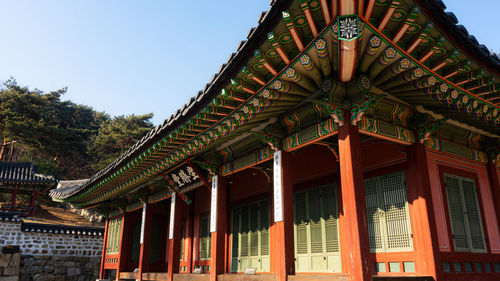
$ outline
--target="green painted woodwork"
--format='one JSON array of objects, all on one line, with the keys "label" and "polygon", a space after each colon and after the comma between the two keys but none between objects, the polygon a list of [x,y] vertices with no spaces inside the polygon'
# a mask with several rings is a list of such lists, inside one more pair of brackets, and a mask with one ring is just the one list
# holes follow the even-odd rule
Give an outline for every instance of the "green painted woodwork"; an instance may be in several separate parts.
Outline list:
[{"label": "green painted woodwork", "polygon": [[450,219],[455,251],[464,252],[486,252],[486,246],[481,218],[475,183],[473,179],[458,176],[449,174],[444,174],[444,179],[448,206],[448,210]]},{"label": "green painted woodwork", "polygon": [[[271,118],[285,118],[291,127],[289,133],[295,133],[303,129],[289,110],[323,88],[323,82],[339,74],[339,38],[335,32],[339,30],[338,22],[332,21],[328,27],[319,1],[292,1],[287,9],[287,16],[283,19],[276,18],[276,25],[262,26],[264,32],[270,34],[269,40],[263,40],[259,45],[247,44],[241,48],[255,47],[251,50],[247,49],[242,53],[255,52],[246,61],[238,60],[241,64],[237,68],[245,71],[231,71],[224,67],[224,81],[220,81],[220,93],[196,112],[188,111],[190,117],[174,127],[169,127],[165,134],[150,142],[139,144],[139,150],[128,156],[111,169],[94,177],[89,187],[64,200],[80,207],[99,204],[105,201],[123,197],[129,192],[152,181],[165,171],[188,158],[203,158],[208,152],[224,142],[239,137]],[[390,6],[391,1],[379,1],[384,5],[375,5],[369,24],[360,17],[356,73],[365,73],[372,85],[370,94],[388,94],[405,102],[409,107],[419,105],[456,121],[497,135],[500,118],[498,102],[498,75],[479,63],[474,55],[464,53],[444,31],[433,27],[431,18],[420,12],[414,1],[398,1],[397,9],[382,31],[377,28]],[[391,120],[379,120],[405,127],[407,110],[403,108],[395,108]],[[394,128],[381,123],[378,129],[388,135],[398,134]],[[289,28],[294,28],[305,49],[299,52],[296,43]],[[395,43],[391,40],[401,30],[404,23],[409,25],[405,34]],[[355,120],[360,119],[363,105],[359,103],[353,113]],[[334,96],[348,100],[347,91],[337,91]],[[434,52],[423,64],[419,60],[430,50]],[[417,38],[423,41],[414,49],[407,51]],[[312,36],[313,24],[320,33]],[[306,9],[311,13],[311,18],[304,18]],[[370,118],[377,119],[375,111]],[[211,86],[207,90],[212,93]]]},{"label": "green painted woodwork", "polygon": [[269,225],[269,202],[265,200],[240,206],[234,207],[232,211],[232,240],[231,263],[231,272],[241,272],[248,268],[256,268],[258,272],[270,272],[270,248]]},{"label": "green painted woodwork", "polygon": [[398,172],[381,176],[365,179],[364,184],[367,214],[369,238],[370,248],[371,252],[390,252],[413,251],[413,241],[410,223],[405,174],[402,172]]},{"label": "green painted woodwork", "polygon": [[339,241],[337,193],[335,183],[294,193],[294,222],[295,244],[296,272],[342,272]]},{"label": "green painted woodwork", "polygon": [[106,247],[106,254],[115,254],[119,252],[120,240],[121,230],[122,218],[118,218],[110,221],[108,227],[108,237]]},{"label": "green painted woodwork", "polygon": [[429,136],[427,140],[424,141],[424,144],[427,148],[438,151],[443,152],[475,161],[484,163],[488,163],[488,158],[485,152],[474,149],[458,144],[431,136]]},{"label": "green painted woodwork", "polygon": [[208,216],[204,216],[200,218],[200,233],[199,254],[200,260],[210,260],[211,256],[211,234],[209,230],[210,224],[210,217]]}]

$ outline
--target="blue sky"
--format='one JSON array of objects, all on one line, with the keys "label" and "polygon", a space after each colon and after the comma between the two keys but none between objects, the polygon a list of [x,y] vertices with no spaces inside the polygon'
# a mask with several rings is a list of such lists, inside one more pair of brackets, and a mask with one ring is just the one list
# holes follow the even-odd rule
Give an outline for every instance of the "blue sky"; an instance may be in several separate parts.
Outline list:
[{"label": "blue sky", "polygon": [[[48,91],[68,86],[68,92],[63,98],[81,104],[85,104],[111,115],[154,113],[153,123],[159,124],[201,89],[235,49],[239,42],[245,38],[249,29],[256,25],[260,12],[269,9],[269,0],[226,0],[204,1],[132,0],[49,0],[39,1],[18,0],[0,2],[1,15],[0,20],[1,43],[0,48],[0,80],[5,81],[11,76],[15,77],[19,84]],[[478,41],[491,49],[500,51],[500,39],[497,22],[500,0],[445,0],[448,10],[454,12],[459,20]]]}]

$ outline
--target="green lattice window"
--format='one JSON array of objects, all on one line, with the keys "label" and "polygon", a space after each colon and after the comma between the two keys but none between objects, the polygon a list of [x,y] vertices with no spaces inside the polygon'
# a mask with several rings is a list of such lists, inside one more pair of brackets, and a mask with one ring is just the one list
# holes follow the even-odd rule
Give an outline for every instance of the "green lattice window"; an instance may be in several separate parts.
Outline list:
[{"label": "green lattice window", "polygon": [[106,248],[106,253],[109,254],[114,254],[119,252],[120,241],[121,229],[122,218],[118,218],[118,219],[111,220],[108,225],[108,234]]},{"label": "green lattice window", "polygon": [[210,217],[208,216],[204,216],[200,218],[200,237],[199,252],[200,260],[209,260],[211,257],[211,234],[209,230],[210,224]]},{"label": "green lattice window", "polygon": [[232,211],[232,264],[231,268],[232,272],[239,272],[243,271],[247,268],[256,268],[258,272],[270,272],[270,266],[269,221],[269,202],[266,200],[241,206],[234,207]]},{"label": "green lattice window", "polygon": [[371,252],[388,252],[413,251],[413,241],[409,213],[405,175],[402,171],[381,176],[369,178],[364,181],[368,226],[370,248]]},{"label": "green lattice window", "polygon": [[295,243],[296,272],[341,272],[341,263],[338,226],[338,210],[336,188],[335,184],[331,184],[298,192],[294,193],[294,221]]},{"label": "green lattice window", "polygon": [[473,179],[448,174],[444,174],[445,187],[452,232],[452,236],[454,241],[455,250],[462,252],[486,252],[486,247],[478,200],[476,187]]}]

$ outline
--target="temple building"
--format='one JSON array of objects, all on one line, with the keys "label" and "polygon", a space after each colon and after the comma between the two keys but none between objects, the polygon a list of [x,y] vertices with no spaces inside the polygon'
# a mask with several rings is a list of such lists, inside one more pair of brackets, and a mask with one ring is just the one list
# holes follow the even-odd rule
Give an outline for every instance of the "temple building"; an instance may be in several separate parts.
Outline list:
[{"label": "temple building", "polygon": [[54,200],[68,202],[77,207],[96,209],[107,217],[100,278],[150,280],[352,280],[500,280],[500,163],[499,159],[500,137],[500,60],[466,30],[439,0],[278,0],[258,18],[259,25],[252,29],[206,86],[176,112],[108,166],[78,187],[51,192]]},{"label": "temple building", "polygon": [[24,217],[30,216],[34,210],[38,199],[38,194],[47,194],[50,189],[54,187],[57,183],[56,179],[53,176],[37,173],[37,168],[34,163],[24,162],[10,162],[0,161],[0,196],[2,196],[2,202],[0,205],[0,211],[4,212],[15,213],[19,216]]}]

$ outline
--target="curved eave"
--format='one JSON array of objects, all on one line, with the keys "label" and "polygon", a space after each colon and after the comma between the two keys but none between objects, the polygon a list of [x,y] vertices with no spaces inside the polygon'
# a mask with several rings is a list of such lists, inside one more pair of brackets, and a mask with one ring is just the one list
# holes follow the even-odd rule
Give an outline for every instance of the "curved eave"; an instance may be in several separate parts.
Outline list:
[{"label": "curved eave", "polygon": [[[330,7],[325,8],[317,1],[286,1],[274,1],[269,12],[261,15],[258,27],[250,30],[247,41],[243,41],[238,47],[238,53],[233,53],[206,87],[160,126],[154,129],[136,144],[107,167],[99,172],[73,194],[61,200],[80,206],[94,205],[125,193],[147,181],[160,176],[166,171],[190,157],[229,140],[271,118],[281,116],[284,111],[318,91],[321,83],[327,77],[339,77],[339,64],[342,56],[333,27],[337,24],[329,16]],[[403,32],[400,37],[395,35],[409,20],[402,21],[393,17],[392,1],[367,0],[363,11],[367,11],[371,4],[376,18],[364,15],[360,18],[373,22],[364,26],[358,39],[351,42],[356,48],[355,64],[358,75],[367,74],[374,85],[411,105],[421,105],[432,110],[441,109],[453,118],[470,125],[494,133],[498,133],[499,115],[499,105],[483,98],[498,94],[495,83],[500,82],[497,66],[473,76],[477,69],[483,69],[481,62],[485,57],[472,55],[468,52],[454,52],[459,39],[451,38],[447,44],[431,46],[426,43],[439,41],[440,36],[453,37],[453,33],[443,34],[438,28],[426,35],[428,42],[407,51],[417,35]],[[402,0],[400,7],[407,7],[400,14],[411,15],[409,8],[418,3],[425,11],[440,1],[420,1]],[[469,84],[480,83],[493,80],[491,91],[482,96]],[[458,72],[450,76],[448,72],[469,60],[475,61],[468,71]],[[423,23],[429,20],[424,13],[415,13],[414,22]],[[431,50],[441,50],[445,55],[424,55]],[[373,37],[379,37],[381,44],[371,46]],[[403,68],[397,66],[405,58],[410,64]],[[465,83],[458,85],[459,79],[466,79]],[[298,60],[305,55],[310,61]],[[267,36],[271,30],[274,36]],[[473,47],[466,44],[466,50]],[[456,53],[456,59],[449,56]],[[260,49],[260,54],[253,53]],[[496,60],[490,58],[494,65]],[[393,41],[397,37],[399,42]]]}]

